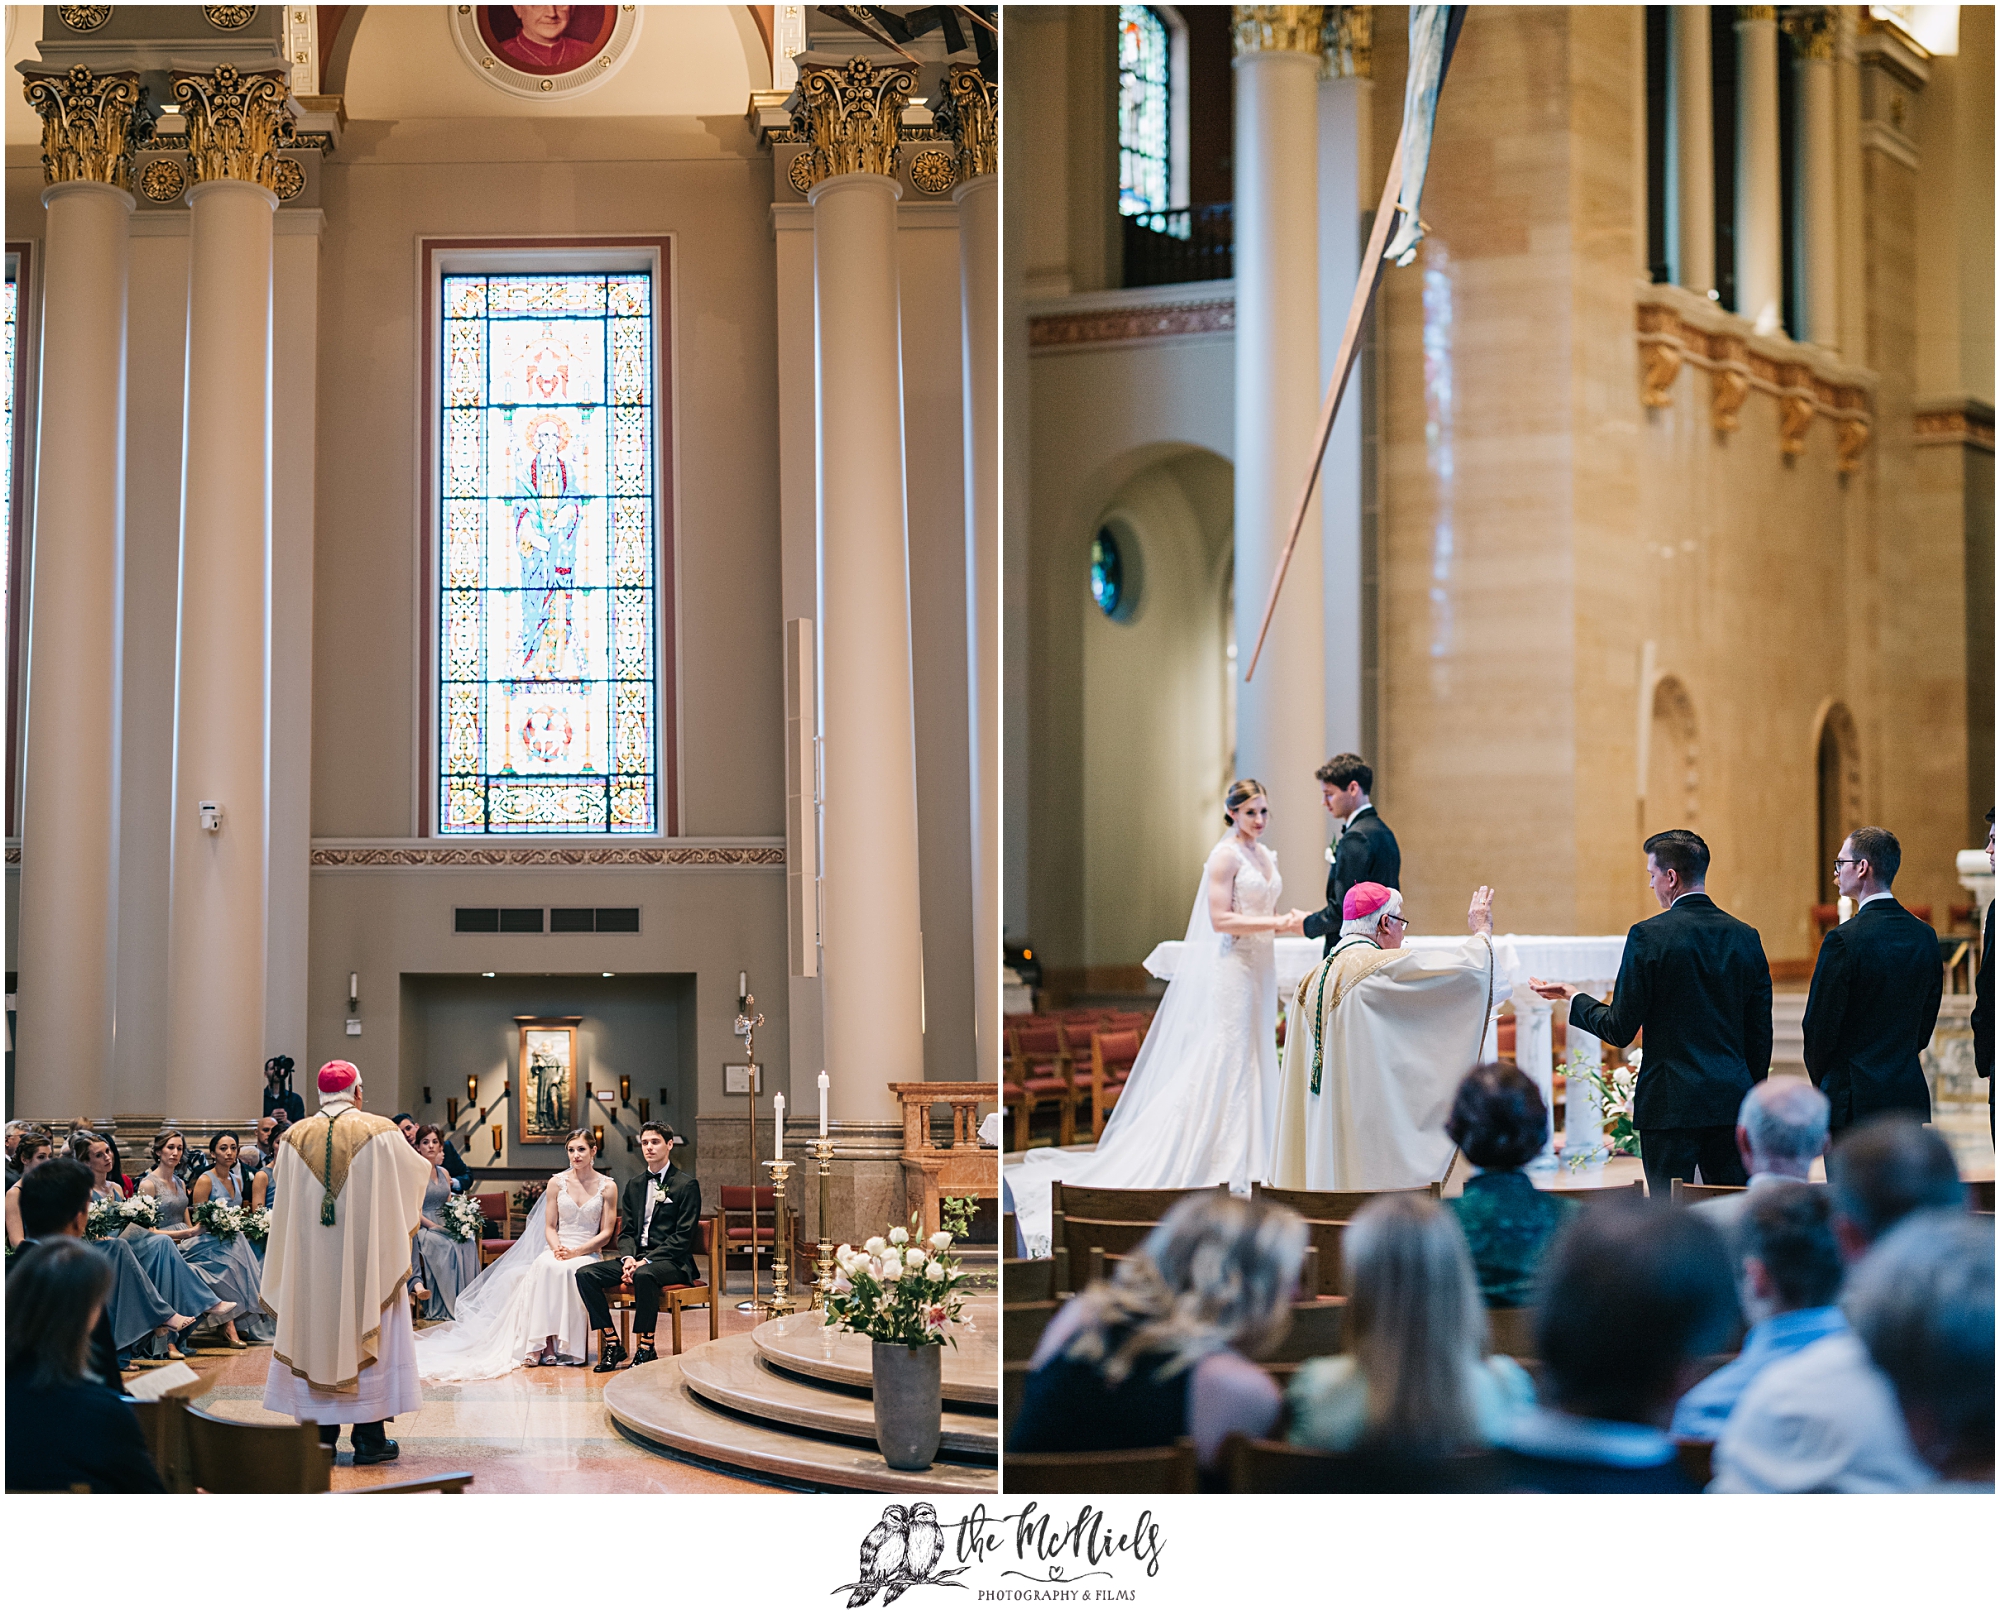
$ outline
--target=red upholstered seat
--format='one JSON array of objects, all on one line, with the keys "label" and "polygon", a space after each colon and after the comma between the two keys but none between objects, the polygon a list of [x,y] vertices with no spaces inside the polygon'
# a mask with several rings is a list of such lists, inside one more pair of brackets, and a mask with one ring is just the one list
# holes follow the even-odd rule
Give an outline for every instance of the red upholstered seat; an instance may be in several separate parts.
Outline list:
[{"label": "red upholstered seat", "polygon": [[[479,1193],[477,1200],[482,1217],[498,1226],[504,1235],[512,1235],[507,1193]],[[512,1236],[480,1238],[480,1264],[482,1269],[507,1252],[517,1240]]]},{"label": "red upholstered seat", "polygon": [[[1058,1106],[1058,1143],[1068,1145],[1075,1141],[1074,1123],[1077,1097],[1072,1056],[1066,1048],[1060,1023],[1049,1016],[1036,1024],[1017,1024],[1008,1030],[1009,1053],[1006,1076],[1023,1093],[1022,1106],[1029,1115],[1044,1103]],[[1017,1119],[1018,1146],[1026,1148],[1026,1130]]]},{"label": "red upholstered seat", "polygon": [[[711,1341],[720,1337],[720,1307],[716,1288],[722,1268],[722,1217],[711,1215],[702,1217],[697,1226],[697,1246],[707,1257],[707,1279],[696,1283],[671,1285],[661,1289],[661,1308],[669,1314],[673,1355],[682,1353],[681,1309],[690,1305],[706,1305],[710,1311]],[[606,1301],[618,1321],[622,1345],[630,1346],[628,1316],[636,1301],[630,1286],[622,1285],[605,1290]],[[616,1253],[616,1231],[606,1251]]]},{"label": "red upholstered seat", "polygon": [[1091,1099],[1093,1136],[1101,1138],[1104,1125],[1122,1091],[1140,1049],[1140,1034],[1135,1030],[1098,1032],[1092,1037]]}]

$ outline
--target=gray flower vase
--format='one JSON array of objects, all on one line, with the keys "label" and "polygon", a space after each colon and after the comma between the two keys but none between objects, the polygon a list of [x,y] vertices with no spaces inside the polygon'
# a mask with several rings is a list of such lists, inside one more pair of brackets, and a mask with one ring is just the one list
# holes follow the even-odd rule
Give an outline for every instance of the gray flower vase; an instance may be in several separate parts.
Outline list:
[{"label": "gray flower vase", "polygon": [[876,1340],[872,1342],[873,1405],[877,1446],[890,1468],[906,1471],[921,1471],[930,1468],[940,1446],[942,1410],[940,1345],[934,1343],[918,1347]]}]

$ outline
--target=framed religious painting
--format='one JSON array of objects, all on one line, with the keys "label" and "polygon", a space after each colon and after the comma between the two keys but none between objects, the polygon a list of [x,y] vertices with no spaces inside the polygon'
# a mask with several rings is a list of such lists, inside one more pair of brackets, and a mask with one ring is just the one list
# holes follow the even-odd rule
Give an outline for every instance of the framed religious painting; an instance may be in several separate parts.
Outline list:
[{"label": "framed religious painting", "polygon": [[563,1143],[580,1124],[585,1091],[579,1080],[577,1059],[579,1017],[515,1017],[519,1030],[519,1057],[515,1090],[518,1140],[524,1144]]},{"label": "framed religious painting", "polygon": [[452,33],[463,57],[483,79],[502,91],[532,99],[558,99],[586,92],[609,78],[628,56],[641,21],[642,8],[634,6],[500,6],[456,6],[451,13]]}]

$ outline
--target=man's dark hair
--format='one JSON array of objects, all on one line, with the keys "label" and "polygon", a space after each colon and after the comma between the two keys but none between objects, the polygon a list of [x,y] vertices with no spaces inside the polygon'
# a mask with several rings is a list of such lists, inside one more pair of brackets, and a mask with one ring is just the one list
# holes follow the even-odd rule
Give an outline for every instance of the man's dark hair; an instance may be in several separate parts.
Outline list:
[{"label": "man's dark hair", "polygon": [[1828,1156],[1828,1178],[1836,1207],[1872,1244],[1912,1212],[1931,1209],[1964,1210],[1965,1193],[1951,1149],[1940,1134],[1907,1116],[1884,1115],[1851,1132]]},{"label": "man's dark hair", "polygon": [[1792,1311],[1832,1305],[1844,1280],[1844,1264],[1832,1224],[1832,1200],[1823,1184],[1769,1183],[1747,1198],[1736,1232],[1737,1257],[1758,1259],[1769,1274],[1783,1310]]},{"label": "man's dark hair", "polygon": [[1901,857],[1900,843],[1894,833],[1882,828],[1870,826],[1854,830],[1847,838],[1855,859],[1867,861],[1874,877],[1886,887],[1892,884],[1900,867]]},{"label": "man's dark hair", "polygon": [[18,1192],[18,1208],[25,1237],[39,1240],[65,1233],[79,1213],[87,1209],[95,1178],[89,1167],[75,1158],[54,1158],[31,1168],[21,1179]]},{"label": "man's dark hair", "polygon": [[680,1140],[672,1127],[655,1121],[647,1121],[638,1128],[638,1136],[643,1137],[645,1133],[650,1132],[657,1134],[670,1146],[677,1144]]},{"label": "man's dark hair", "polygon": [[1342,789],[1358,782],[1364,794],[1372,794],[1373,770],[1360,756],[1352,753],[1343,753],[1333,757],[1316,770],[1315,776],[1320,782]]},{"label": "man's dark hair", "polygon": [[391,1117],[392,1123],[400,1127],[403,1122],[407,1120],[413,1120],[413,1116],[408,1112],[400,1112]]},{"label": "man's dark hair", "polygon": [[1724,1239],[1714,1227],[1685,1208],[1643,1201],[1597,1205],[1572,1220],[1553,1243],[1539,1279],[1535,1339],[1559,1409],[1576,1415],[1628,1422],[1652,1422],[1677,1392],[1684,1365],[1722,1348],[1739,1315]]},{"label": "man's dark hair", "polygon": [[6,1280],[6,1374],[10,1387],[20,1381],[35,1389],[52,1389],[85,1381],[93,1316],[109,1295],[114,1276],[109,1259],[78,1239],[60,1237],[41,1240],[13,1261]]},{"label": "man's dark hair", "polygon": [[1538,1156],[1549,1137],[1548,1111],[1536,1084],[1512,1063],[1485,1063],[1468,1074],[1459,1085],[1444,1131],[1473,1165],[1485,1170],[1515,1170]]},{"label": "man's dark hair", "polygon": [[1710,851],[1703,838],[1691,830],[1676,829],[1656,833],[1644,841],[1643,848],[1662,870],[1670,870],[1678,875],[1683,886],[1692,887],[1703,884],[1710,862]]}]

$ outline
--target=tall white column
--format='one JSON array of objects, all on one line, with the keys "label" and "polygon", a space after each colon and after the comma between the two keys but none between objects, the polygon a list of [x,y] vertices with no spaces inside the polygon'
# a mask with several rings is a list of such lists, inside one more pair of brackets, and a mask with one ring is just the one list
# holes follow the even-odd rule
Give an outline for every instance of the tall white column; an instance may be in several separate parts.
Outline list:
[{"label": "tall white column", "polygon": [[997,130],[991,91],[975,68],[960,65],[948,72],[946,86],[956,110],[961,171],[968,174],[953,193],[959,207],[964,345],[967,636],[972,800],[975,1053],[975,1080],[998,1084],[1002,1065],[1001,730],[1001,613],[999,301],[1000,241]]},{"label": "tall white column", "polygon": [[1737,23],[1738,69],[1737,169],[1735,259],[1737,312],[1752,321],[1758,332],[1773,333],[1782,329],[1783,286],[1777,60],[1777,25],[1774,6],[1741,6]]},{"label": "tall white column", "polygon": [[1800,337],[1835,350],[1841,342],[1839,309],[1834,54],[1837,25],[1832,7],[1794,8],[1784,22],[1797,44],[1797,236],[1800,260],[1799,288],[1803,305]]},{"label": "tall white column", "polygon": [[[164,1101],[169,1113],[196,1118],[235,1114],[266,1053],[269,618],[272,508],[271,433],[275,193],[259,180],[270,176],[270,150],[284,123],[284,82],[278,75],[241,77],[225,65],[209,75],[178,77],[173,86],[188,123],[197,179],[187,194],[192,211],[174,778],[172,799],[169,946],[169,1072]],[[219,828],[203,827],[203,802],[218,804]]]},{"label": "tall white column", "polygon": [[801,57],[800,89],[813,119],[814,156],[822,177],[813,187],[817,379],[818,590],[824,802],[822,811],[824,1032],[831,1107],[842,1119],[889,1118],[899,1111],[886,1083],[923,1080],[921,929],[898,304],[897,207],[901,188],[889,175],[899,112],[915,83],[910,70],[889,66],[819,64]]},{"label": "tall white column", "polygon": [[[1235,628],[1239,668],[1246,669],[1312,445],[1318,415],[1319,331],[1317,92],[1322,7],[1303,6],[1235,7],[1235,129],[1234,260],[1236,298],[1234,524]],[[1325,759],[1324,577],[1318,495],[1307,516],[1254,682],[1238,684],[1236,774],[1263,782],[1273,807],[1267,842],[1279,855],[1289,905],[1310,906],[1319,897],[1327,824],[1314,771]]]},{"label": "tall white column", "polygon": [[97,75],[80,66],[66,74],[29,75],[26,96],[44,121],[46,260],[37,451],[37,500],[28,603],[18,974],[16,1111],[35,1117],[112,1112],[114,1005],[119,603],[130,213],[126,148],[139,89],[136,73]]},{"label": "tall white column", "polygon": [[[1365,238],[1363,213],[1379,199],[1365,193],[1370,161],[1372,6],[1341,7],[1324,79],[1318,84],[1318,208],[1320,360],[1317,384],[1322,393],[1330,380],[1358,278]],[[1358,363],[1328,445],[1322,472],[1325,754],[1361,751],[1363,732],[1363,426],[1361,377]],[[1295,905],[1305,906],[1305,898],[1294,889]]]},{"label": "tall white column", "polygon": [[1677,284],[1704,295],[1715,289],[1714,221],[1714,166],[1710,10],[1707,6],[1674,6],[1671,16],[1671,95],[1673,138],[1670,148],[1669,198],[1673,213],[1669,235]]}]

